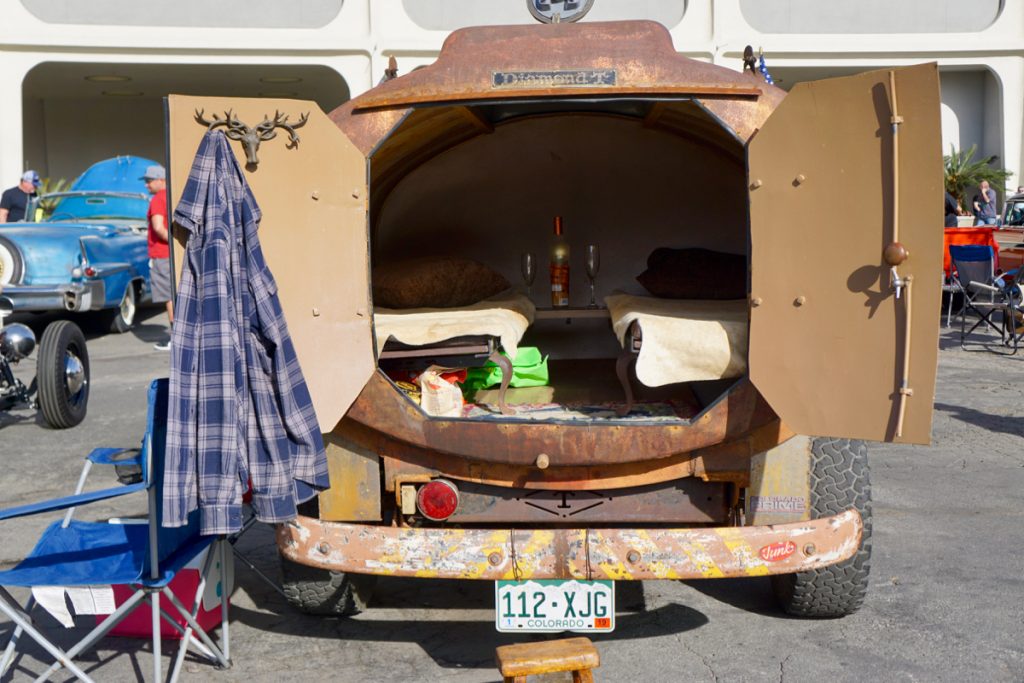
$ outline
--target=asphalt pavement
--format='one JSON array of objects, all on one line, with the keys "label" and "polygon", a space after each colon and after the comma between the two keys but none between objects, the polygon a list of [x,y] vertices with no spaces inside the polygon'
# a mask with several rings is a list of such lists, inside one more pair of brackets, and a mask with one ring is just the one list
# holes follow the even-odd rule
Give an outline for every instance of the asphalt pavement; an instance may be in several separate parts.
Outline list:
[{"label": "asphalt pavement", "polygon": [[[874,501],[874,549],[869,596],[860,612],[837,621],[787,618],[774,604],[768,579],[617,584],[617,631],[593,639],[602,656],[597,681],[1024,681],[1024,352],[1015,357],[961,351],[956,333],[943,329],[931,447],[873,445],[870,456]],[[298,613],[252,572],[237,564],[231,612],[232,669],[221,671],[190,655],[183,678],[208,681],[497,681],[494,647],[525,638],[496,633],[493,626],[493,585],[485,582],[381,579],[369,610],[351,619],[317,618]],[[76,480],[84,456],[93,446],[136,446],[144,428],[146,387],[150,379],[167,373],[168,354],[152,348],[165,335],[166,317],[151,311],[132,332],[122,335],[89,335],[92,389],[87,419],[73,430],[51,431],[27,408],[0,414],[0,508],[67,493]],[[152,669],[148,644],[110,637],[84,662],[89,674],[102,681],[135,681]],[[50,517],[0,522],[0,568],[7,568],[26,553]],[[260,525],[244,537],[239,547],[266,573],[279,578],[272,531]],[[40,649],[31,646],[4,680],[30,680],[50,663]],[[66,647],[87,631],[88,619],[66,631],[37,609],[38,621]],[[89,506],[87,515],[96,519],[141,511],[141,507],[119,502]],[[5,642],[13,626],[0,618],[0,639]],[[18,375],[32,377],[34,361],[20,364]],[[176,646],[166,641],[163,658],[168,665]],[[92,485],[97,488],[112,485],[98,473]]]}]

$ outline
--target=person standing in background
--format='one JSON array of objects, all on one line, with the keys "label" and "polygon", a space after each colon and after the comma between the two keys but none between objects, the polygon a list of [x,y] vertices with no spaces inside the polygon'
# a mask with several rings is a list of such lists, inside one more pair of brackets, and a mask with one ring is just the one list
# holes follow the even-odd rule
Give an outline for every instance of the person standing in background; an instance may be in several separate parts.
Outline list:
[{"label": "person standing in background", "polygon": [[[164,167],[157,165],[148,167],[141,179],[145,181],[147,190],[152,194],[147,215],[147,237],[152,297],[154,303],[165,302],[169,324],[173,325],[173,307],[170,274],[168,216],[166,190],[166,173]],[[170,349],[169,341],[154,344],[155,349],[165,351]]]},{"label": "person standing in background", "polygon": [[991,189],[988,181],[982,180],[979,186],[979,194],[974,197],[972,202],[975,218],[975,226],[986,225],[996,225],[997,220],[996,205],[996,196],[995,191]]},{"label": "person standing in background", "polygon": [[23,221],[24,219],[29,199],[36,197],[36,189],[41,183],[38,173],[33,170],[28,170],[23,175],[18,185],[4,191],[0,200],[0,223]]},{"label": "person standing in background", "polygon": [[960,207],[955,197],[948,191],[945,192],[944,209],[945,216],[944,223],[944,227],[958,227],[958,216],[960,213]]}]

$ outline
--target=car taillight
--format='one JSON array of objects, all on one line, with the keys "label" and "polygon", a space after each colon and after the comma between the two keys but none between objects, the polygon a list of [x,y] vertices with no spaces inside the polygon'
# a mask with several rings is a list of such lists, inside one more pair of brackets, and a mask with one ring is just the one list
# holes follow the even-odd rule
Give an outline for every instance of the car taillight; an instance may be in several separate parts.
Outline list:
[{"label": "car taillight", "polygon": [[96,269],[90,266],[84,267],[84,274],[88,277],[94,277],[97,273]]},{"label": "car taillight", "polygon": [[428,519],[436,521],[442,521],[453,515],[459,505],[458,490],[452,482],[442,479],[436,479],[420,487],[417,493],[416,504],[421,514]]}]

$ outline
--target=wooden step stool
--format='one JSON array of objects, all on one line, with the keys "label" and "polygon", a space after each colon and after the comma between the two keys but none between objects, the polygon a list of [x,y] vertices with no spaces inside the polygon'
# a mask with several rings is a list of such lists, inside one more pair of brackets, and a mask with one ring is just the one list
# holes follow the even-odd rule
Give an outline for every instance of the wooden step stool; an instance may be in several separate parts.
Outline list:
[{"label": "wooden step stool", "polygon": [[587,637],[576,637],[572,638],[501,646],[496,649],[496,661],[505,683],[526,683],[527,676],[537,674],[566,671],[572,671],[573,683],[593,683],[592,670],[600,665],[599,653]]}]

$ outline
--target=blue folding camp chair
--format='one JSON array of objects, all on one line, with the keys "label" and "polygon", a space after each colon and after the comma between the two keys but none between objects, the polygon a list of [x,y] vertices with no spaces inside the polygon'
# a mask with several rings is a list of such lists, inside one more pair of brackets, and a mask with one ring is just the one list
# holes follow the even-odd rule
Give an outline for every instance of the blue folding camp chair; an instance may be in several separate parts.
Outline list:
[{"label": "blue folding camp chair", "polygon": [[[68,510],[64,518],[49,525],[28,557],[10,570],[0,572],[0,609],[16,626],[0,663],[0,677],[12,663],[19,637],[25,632],[57,660],[38,680],[46,679],[63,666],[82,681],[92,680],[73,660],[116,626],[144,599],[151,605],[154,683],[161,681],[161,616],[183,636],[170,678],[176,681],[186,652],[190,646],[221,667],[230,667],[227,590],[219,585],[222,628],[219,648],[196,621],[208,578],[216,561],[226,568],[227,544],[222,537],[200,536],[197,512],[193,512],[186,527],[162,528],[160,524],[169,381],[160,378],[150,385],[147,429],[136,462],[137,482],[82,494],[85,478],[92,464],[118,465],[120,470],[130,470],[123,456],[132,454],[119,449],[97,449],[89,455],[75,495],[0,511],[0,521],[59,510]],[[22,609],[5,587],[69,586],[132,585],[136,592],[68,651],[62,651],[41,633],[30,616],[35,601],[31,597]],[[148,523],[88,522],[71,519],[76,507],[144,490],[148,495]],[[205,552],[195,603],[186,608],[168,586],[177,573]],[[188,626],[183,628],[160,603],[162,594]]]},{"label": "blue folding camp chair", "polygon": [[[994,259],[992,247],[984,245],[951,245],[949,249],[951,260],[951,280],[962,293],[961,322],[961,347],[967,350],[966,339],[975,330],[982,325],[999,333],[1001,343],[1012,348],[1010,354],[1016,353],[1019,337],[1014,332],[1015,299],[1013,291],[1004,278],[994,275]],[[965,323],[968,311],[978,316],[976,321],[968,330]],[[995,317],[998,312],[1000,318]]]}]

